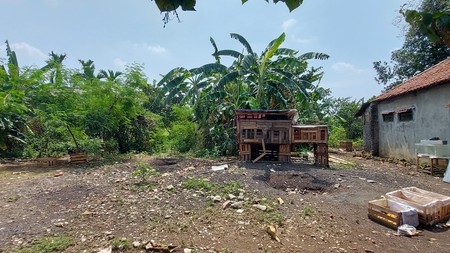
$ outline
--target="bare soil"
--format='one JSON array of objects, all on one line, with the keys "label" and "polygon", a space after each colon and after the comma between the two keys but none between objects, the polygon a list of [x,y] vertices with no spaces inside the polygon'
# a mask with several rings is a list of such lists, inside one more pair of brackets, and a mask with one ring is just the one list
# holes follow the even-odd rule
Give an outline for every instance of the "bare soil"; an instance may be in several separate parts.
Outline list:
[{"label": "bare soil", "polygon": [[[294,158],[291,163],[260,162],[256,163],[241,163],[233,159],[220,161],[174,158],[157,158],[142,156],[115,162],[94,161],[76,166],[61,159],[54,167],[39,167],[32,161],[8,162],[0,163],[0,252],[12,252],[17,249],[28,248],[37,238],[62,236],[72,238],[75,243],[64,252],[99,252],[109,248],[114,252],[182,252],[190,248],[191,252],[450,252],[450,231],[435,226],[422,228],[419,236],[410,237],[398,236],[395,231],[367,219],[367,202],[379,198],[385,193],[405,187],[413,186],[450,196],[450,184],[443,182],[442,178],[416,172],[415,166],[404,166],[376,159],[367,159],[352,157],[352,153],[338,152],[331,155],[349,163],[331,163],[329,168],[314,167],[310,162]],[[144,184],[132,175],[140,163],[152,166],[160,175],[150,177],[151,186]],[[215,186],[211,189],[196,188],[186,182],[207,182]],[[210,166],[225,163],[229,166],[226,170],[212,171]]]}]

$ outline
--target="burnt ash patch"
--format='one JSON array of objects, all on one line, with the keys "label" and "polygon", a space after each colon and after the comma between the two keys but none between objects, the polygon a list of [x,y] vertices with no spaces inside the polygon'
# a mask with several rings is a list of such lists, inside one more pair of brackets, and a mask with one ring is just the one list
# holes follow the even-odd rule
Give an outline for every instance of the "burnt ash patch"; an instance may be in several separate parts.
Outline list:
[{"label": "burnt ash patch", "polygon": [[307,191],[322,192],[328,191],[328,190],[332,184],[329,182],[318,178],[313,176],[308,173],[294,172],[289,172],[285,173],[279,172],[275,172],[277,173],[272,173],[266,177],[267,183],[272,187],[276,189],[286,191],[293,190],[305,192]]}]

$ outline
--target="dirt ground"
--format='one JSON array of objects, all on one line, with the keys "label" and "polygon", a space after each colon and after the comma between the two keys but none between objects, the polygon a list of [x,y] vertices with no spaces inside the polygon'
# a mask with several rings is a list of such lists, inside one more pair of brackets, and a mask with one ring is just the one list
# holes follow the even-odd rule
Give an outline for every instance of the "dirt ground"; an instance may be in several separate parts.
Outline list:
[{"label": "dirt ground", "polygon": [[[450,184],[443,182],[442,178],[416,172],[414,166],[400,165],[378,159],[365,159],[353,156],[348,152],[333,152],[330,168],[320,168],[298,158],[289,163],[260,162],[256,163],[241,163],[233,159],[219,161],[173,158],[157,158],[138,156],[116,162],[92,161],[86,164],[76,165],[60,160],[56,166],[42,168],[29,161],[0,163],[0,252],[12,252],[18,249],[30,248],[34,240],[46,237],[67,237],[74,241],[64,252],[157,252],[450,252],[450,231],[435,226],[422,228],[419,236],[410,237],[398,236],[396,232],[367,218],[367,201],[380,198],[385,193],[405,187],[413,186],[450,196]],[[154,174],[145,184],[132,174],[142,164],[152,166],[159,174]],[[212,171],[211,165],[229,164],[226,170]]]}]

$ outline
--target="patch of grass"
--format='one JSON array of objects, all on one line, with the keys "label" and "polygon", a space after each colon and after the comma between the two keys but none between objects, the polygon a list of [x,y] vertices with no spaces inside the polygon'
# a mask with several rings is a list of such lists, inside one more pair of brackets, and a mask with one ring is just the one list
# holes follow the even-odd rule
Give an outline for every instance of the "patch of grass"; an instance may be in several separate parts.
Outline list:
[{"label": "patch of grass", "polygon": [[18,200],[19,198],[20,197],[15,195],[11,195],[7,197],[7,201],[10,202],[14,202]]},{"label": "patch of grass", "polygon": [[[180,224],[179,228],[180,232],[184,232],[188,231],[189,225],[187,223],[184,223]],[[184,240],[182,244],[181,242],[181,245],[184,245]]]},{"label": "patch of grass", "polygon": [[314,208],[308,207],[304,207],[302,211],[301,212],[301,216],[306,217],[312,216],[313,215],[317,212]]},{"label": "patch of grass", "polygon": [[210,192],[217,189],[217,185],[213,183],[212,183],[207,179],[204,178],[200,179],[193,178],[189,178],[188,180],[181,183],[181,187],[184,189],[201,190],[208,192]]},{"label": "patch of grass", "polygon": [[141,183],[134,185],[131,186],[131,190],[133,191],[144,190],[150,190],[150,191],[155,189],[156,187],[156,183],[150,182],[146,182],[148,183]]},{"label": "patch of grass", "polygon": [[274,211],[273,212],[269,212],[267,213],[265,218],[268,223],[270,223],[282,226],[286,220],[286,216],[285,218],[284,214]]},{"label": "patch of grass", "polygon": [[29,248],[12,251],[15,253],[46,253],[59,252],[63,252],[71,246],[74,245],[74,241],[71,238],[67,237],[46,237],[42,238],[39,238],[34,240]]},{"label": "patch of grass", "polygon": [[209,207],[213,207],[214,205],[214,201],[212,199],[208,199],[206,203],[207,209]]},{"label": "patch of grass", "polygon": [[232,181],[227,181],[221,188],[222,193],[225,194],[236,194],[243,188],[242,184],[238,181],[230,180]]},{"label": "patch of grass", "polygon": [[130,248],[130,244],[128,240],[126,238],[118,239],[119,238],[115,238],[110,241],[113,250],[118,250],[120,251],[125,250]]}]

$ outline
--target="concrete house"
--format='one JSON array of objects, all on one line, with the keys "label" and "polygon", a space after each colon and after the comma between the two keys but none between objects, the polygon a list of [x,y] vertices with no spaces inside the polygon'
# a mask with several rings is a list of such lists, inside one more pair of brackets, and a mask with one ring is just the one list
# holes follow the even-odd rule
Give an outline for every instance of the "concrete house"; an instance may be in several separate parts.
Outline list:
[{"label": "concrete house", "polygon": [[415,143],[428,139],[436,137],[450,142],[450,58],[447,59],[415,76],[407,81],[380,95],[370,102],[363,105],[357,115],[363,117],[364,123],[364,150],[377,156],[404,159],[410,161],[415,160],[416,156],[415,149]]}]

